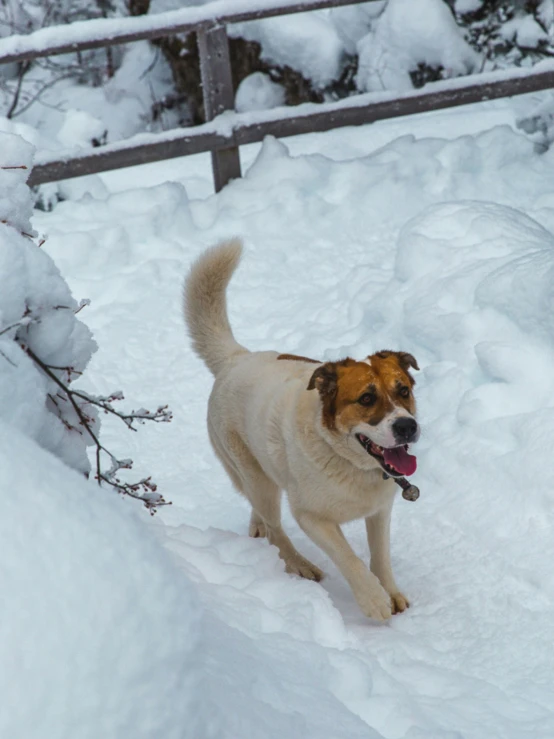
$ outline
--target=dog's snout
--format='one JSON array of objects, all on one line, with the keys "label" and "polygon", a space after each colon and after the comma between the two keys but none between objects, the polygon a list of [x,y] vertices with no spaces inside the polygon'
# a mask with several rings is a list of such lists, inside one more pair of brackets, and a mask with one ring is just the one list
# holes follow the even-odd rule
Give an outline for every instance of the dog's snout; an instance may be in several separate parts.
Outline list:
[{"label": "dog's snout", "polygon": [[395,438],[398,442],[406,444],[414,440],[417,434],[418,428],[416,420],[410,417],[401,417],[394,422],[392,428]]}]

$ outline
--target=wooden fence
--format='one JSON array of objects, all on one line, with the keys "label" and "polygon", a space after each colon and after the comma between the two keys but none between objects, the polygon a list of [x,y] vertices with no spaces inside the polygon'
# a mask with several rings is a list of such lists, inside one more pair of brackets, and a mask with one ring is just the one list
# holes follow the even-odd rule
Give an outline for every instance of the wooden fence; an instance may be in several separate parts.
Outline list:
[{"label": "wooden fence", "polygon": [[384,119],[526,93],[554,87],[554,64],[542,66],[539,72],[521,69],[484,74],[429,84],[423,89],[395,97],[393,93],[376,93],[356,96],[334,103],[282,107],[260,113],[240,114],[232,113],[234,101],[226,24],[318,9],[357,4],[369,0],[260,0],[257,8],[251,0],[217,0],[206,5],[153,15],[119,19],[103,19],[83,21],[66,26],[45,28],[28,35],[13,36],[0,40],[0,63],[20,62],[48,56],[191,32],[197,35],[206,118],[209,123],[159,134],[139,135],[128,140],[76,154],[39,154],[28,183],[32,185],[203,152],[211,151],[215,190],[219,190],[230,180],[241,176],[239,149],[241,145],[261,141],[267,135],[283,137],[353,125],[361,125]]}]

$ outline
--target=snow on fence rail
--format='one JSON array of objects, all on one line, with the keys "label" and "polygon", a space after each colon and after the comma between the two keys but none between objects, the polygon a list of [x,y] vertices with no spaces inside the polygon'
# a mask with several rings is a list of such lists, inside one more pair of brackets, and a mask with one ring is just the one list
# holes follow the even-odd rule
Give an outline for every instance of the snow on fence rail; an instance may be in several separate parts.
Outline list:
[{"label": "snow on fence rail", "polygon": [[122,142],[92,149],[87,153],[40,155],[29,177],[29,184],[34,185],[207,151],[211,151],[215,190],[219,190],[232,179],[241,177],[239,145],[261,141],[267,134],[282,137],[354,125],[360,125],[384,119],[526,93],[554,87],[554,63],[544,62],[536,67],[539,71],[521,69],[484,74],[429,84],[424,89],[397,96],[393,93],[372,93],[329,104],[305,104],[293,108],[283,107],[259,113],[233,114],[234,101],[226,24],[311,10],[357,4],[368,0],[259,0],[254,8],[251,0],[216,0],[208,4],[154,15],[120,19],[98,19],[42,29],[26,36],[14,36],[0,40],[0,64],[160,37],[183,32],[197,33],[205,111],[208,123],[191,128],[177,129],[161,134],[142,134]]},{"label": "snow on fence rail", "polygon": [[308,11],[371,2],[376,0],[280,0],[227,0],[215,0],[206,5],[189,7],[157,14],[115,19],[95,19],[75,22],[67,25],[52,26],[24,35],[13,35],[0,40],[0,63],[18,62],[48,56],[87,50],[182,33],[195,32],[203,28]]},{"label": "snow on fence rail", "polygon": [[217,153],[237,149],[241,145],[262,141],[266,135],[283,137],[312,132],[320,132],[339,127],[362,124],[432,110],[462,105],[554,87],[554,63],[551,69],[534,74],[520,70],[479,75],[478,81],[468,85],[466,78],[430,84],[432,91],[414,91],[396,99],[393,93],[370,93],[336,103],[320,104],[311,103],[259,112],[238,114],[226,112],[208,123],[190,128],[178,129],[161,134],[140,134],[122,142],[92,149],[88,153],[44,156],[37,159],[29,180],[32,185],[208,151]]}]

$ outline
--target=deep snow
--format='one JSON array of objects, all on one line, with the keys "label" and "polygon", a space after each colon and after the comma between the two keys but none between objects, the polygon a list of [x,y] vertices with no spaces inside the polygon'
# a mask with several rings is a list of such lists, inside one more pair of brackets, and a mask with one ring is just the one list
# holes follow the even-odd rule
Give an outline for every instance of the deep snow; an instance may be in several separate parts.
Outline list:
[{"label": "deep snow", "polygon": [[389,89],[398,90],[410,90],[414,88],[409,74],[421,64],[442,68],[442,76],[447,78],[474,73],[482,69],[484,62],[466,40],[448,5],[441,0],[389,0],[383,12],[374,23],[370,31],[358,41],[359,65],[357,73],[357,87],[362,91]]},{"label": "deep snow", "polygon": [[126,739],[162,737],[185,739],[219,736],[203,680],[202,616],[195,589],[179,572],[153,536],[115,496],[97,488],[10,425],[0,421],[0,484],[3,495],[3,514],[0,521],[3,563],[0,572],[3,613],[0,641],[0,688],[3,696],[0,711],[0,736],[27,739]]},{"label": "deep snow", "polygon": [[[20,137],[4,133],[1,137],[3,152],[0,173],[0,274],[4,278],[0,295],[0,418],[23,432],[77,470],[88,474],[90,467],[86,446],[93,441],[88,435],[75,430],[78,423],[76,408],[59,396],[55,377],[68,383],[84,372],[96,346],[89,329],[78,317],[79,306],[72,296],[70,290],[50,256],[42,249],[30,222],[33,209],[33,199],[26,182],[33,160],[34,149]],[[32,352],[51,369],[54,377],[47,377],[38,367],[28,352]],[[88,406],[86,410],[93,426],[98,427],[95,409]],[[82,411],[84,403],[80,400],[75,402]]]},{"label": "deep snow", "polygon": [[[77,295],[93,299],[85,317],[100,347],[83,382],[89,393],[117,385],[147,405],[168,401],[176,416],[173,424],[126,435],[107,419],[103,434],[107,444],[136,460],[137,472],[152,473],[174,506],[162,510],[152,524],[195,586],[204,608],[209,689],[229,722],[219,736],[306,737],[372,736],[447,739],[550,737],[554,732],[552,617],[554,598],[552,522],[554,473],[549,462],[554,338],[551,320],[554,211],[553,153],[536,154],[533,144],[506,124],[478,134],[494,118],[509,121],[508,107],[484,106],[481,119],[470,109],[291,140],[291,150],[272,139],[242,151],[248,174],[213,197],[206,156],[93,177],[75,184],[73,197],[48,213],[36,213],[34,227],[49,234],[46,247]],[[180,315],[180,288],[186,268],[203,248],[231,234],[245,238],[246,256],[229,290],[230,317],[239,340],[252,349],[274,348],[328,359],[397,347],[414,353],[422,366],[416,389],[425,432],[418,446],[420,500],[414,504],[398,499],[393,518],[392,557],[399,584],[412,599],[412,608],[381,627],[362,617],[344,580],[285,512],[285,525],[296,546],[329,574],[321,586],[286,576],[274,548],[247,537],[248,505],[235,494],[209,448],[204,419],[210,376],[188,347]],[[345,527],[357,553],[367,558],[362,523]]]}]

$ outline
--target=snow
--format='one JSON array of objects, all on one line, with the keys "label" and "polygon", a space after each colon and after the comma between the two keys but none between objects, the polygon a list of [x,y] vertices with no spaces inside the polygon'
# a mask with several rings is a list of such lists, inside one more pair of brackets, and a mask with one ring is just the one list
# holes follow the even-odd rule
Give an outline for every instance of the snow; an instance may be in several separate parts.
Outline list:
[{"label": "snow", "polygon": [[483,4],[483,0],[455,0],[455,8],[457,13],[462,14],[475,12],[481,8]]},{"label": "snow", "polygon": [[[259,43],[261,47],[261,58],[275,65],[291,67],[313,82],[316,87],[323,87],[339,77],[344,54],[344,46],[334,22],[334,17],[325,11],[299,12],[292,14],[233,23],[227,26],[228,35]],[[184,4],[179,0],[154,0],[151,6],[151,12],[158,14],[177,11]],[[294,6],[294,2],[272,3],[249,3],[247,16],[254,17],[256,9],[285,8],[289,5]],[[201,5],[206,11],[220,14],[213,2],[199,2],[186,0],[185,4],[192,10]],[[232,20],[235,4],[230,2],[225,7],[225,16]],[[309,8],[309,3],[301,3],[305,8]]]},{"label": "snow", "polygon": [[219,736],[229,739],[252,735],[269,739],[334,736],[337,725],[348,736],[357,739],[379,739],[380,735],[357,716],[356,704],[367,699],[371,692],[372,672],[356,649],[356,642],[349,634],[326,592],[313,583],[288,577],[271,547],[259,547],[259,542],[231,532],[212,529],[203,531],[183,524],[165,529],[168,547],[189,577],[198,587],[207,612],[206,663],[214,665],[209,688],[225,718],[225,728]]},{"label": "snow", "polygon": [[285,91],[282,86],[272,81],[269,75],[260,72],[256,72],[248,76],[240,83],[235,96],[235,108],[239,113],[256,110],[264,110],[284,105],[285,101]]},{"label": "snow", "polygon": [[106,130],[103,121],[82,110],[74,109],[70,109],[65,112],[63,123],[58,133],[57,137],[63,147],[68,148],[78,147],[91,148],[93,139],[101,140]]},{"label": "snow", "polygon": [[0,223],[5,227],[3,232],[11,234],[15,231],[24,232],[32,235],[33,233],[30,221],[33,211],[32,202],[25,182],[33,163],[33,148],[18,136],[1,135],[4,143],[0,168]]},{"label": "snow", "polygon": [[359,64],[357,79],[358,88],[363,91],[388,89],[408,90],[413,87],[409,74],[421,64],[444,68],[444,77],[450,77],[477,72],[482,65],[479,56],[467,43],[448,6],[441,0],[389,0],[384,10],[375,23],[371,31],[358,42]]},{"label": "snow", "polygon": [[542,24],[543,24],[545,28],[550,28],[551,30],[554,20],[554,7],[552,3],[547,0],[541,0],[537,8],[537,17]]},{"label": "snow", "polygon": [[3,555],[0,584],[4,604],[3,625],[0,636],[0,687],[3,698],[0,713],[0,736],[30,739],[128,739],[160,737],[194,739],[213,737],[211,709],[204,691],[201,608],[191,583],[179,572],[153,535],[113,493],[96,488],[6,422],[0,420],[0,482],[4,495],[0,531]]},{"label": "snow", "polygon": [[[383,91],[351,97],[321,107],[311,104],[281,109],[278,88],[273,88],[269,101],[247,104],[247,110],[236,118],[230,112],[192,132],[187,128],[191,121],[186,105],[175,104],[172,74],[162,55],[146,41],[114,47],[116,74],[102,85],[79,84],[78,79],[58,79],[51,70],[35,65],[24,79],[16,122],[0,121],[1,129],[21,134],[38,147],[37,162],[42,163],[81,154],[84,147],[92,157],[150,142],[162,143],[208,133],[231,135],[236,128],[243,125],[255,127],[261,122],[357,107],[421,93],[414,91],[407,70],[421,61],[454,64],[443,75],[458,74],[472,54],[442,0],[415,0],[404,14],[401,0],[394,0],[383,14],[384,2],[380,1],[242,23],[229,29],[233,35],[239,30],[262,44],[264,57],[282,65],[294,65],[317,86],[327,86],[341,71],[347,54],[353,54],[358,41],[373,55],[370,37],[383,35],[383,43],[399,43],[408,52],[391,56],[391,83],[398,73],[402,92]],[[61,45],[71,42],[73,33],[90,41],[98,40],[101,28],[110,36],[130,28],[142,33],[153,27],[160,28],[171,17],[201,22],[213,13],[251,13],[253,6],[246,0],[232,0],[224,5],[219,2],[183,7],[171,0],[154,0],[149,17],[101,19],[42,29],[38,34],[0,39],[0,50],[44,48],[42,32]],[[518,79],[554,69],[554,63],[543,63],[531,68],[520,68],[476,76],[471,80],[456,78],[427,86],[424,94],[462,88],[469,83],[482,85],[511,78]],[[40,196],[45,208],[72,186],[65,184],[42,189]],[[14,92],[14,74],[2,94],[5,110],[11,105]],[[265,0],[260,6],[267,14],[280,5],[278,0]],[[114,148],[107,149],[95,146],[99,141],[108,143]],[[543,139],[544,126],[541,118],[539,139]],[[430,34],[430,40],[423,35],[422,23]],[[38,101],[27,107],[27,103],[38,94]],[[541,13],[544,17],[549,8],[541,6]],[[361,67],[360,85],[365,73]]]},{"label": "snow", "polygon": [[[71,24],[46,27],[27,35],[13,35],[0,39],[0,58],[50,50],[70,51],[73,44],[80,43],[94,43],[100,39],[121,37],[122,42],[128,37],[144,34],[144,38],[150,36],[150,31],[173,30],[178,27],[183,31],[207,21],[232,19],[236,16],[237,21],[252,16],[258,10],[270,13],[274,9],[298,7],[298,0],[256,0],[255,6],[251,0],[214,0],[204,5],[187,7],[140,16],[121,18],[103,18],[72,22]],[[310,2],[304,2],[303,6],[308,7]]]},{"label": "snow", "polygon": [[250,41],[260,42],[262,49],[262,59],[281,66],[288,65],[308,79],[317,87],[324,87],[340,76],[341,65],[344,54],[343,44],[329,16],[313,13],[299,13],[273,18],[262,19],[254,22],[238,23],[231,25],[228,30],[230,37],[238,36]]},{"label": "snow", "polygon": [[[47,84],[51,80],[48,69],[33,68],[33,85],[40,89],[45,85],[40,97],[40,104],[32,105],[18,115],[12,132],[19,133],[42,150],[57,150],[85,148],[91,150],[93,138],[99,141],[116,142],[144,130],[155,130],[176,127],[179,122],[174,111],[163,111],[158,121],[145,124],[152,119],[152,105],[166,96],[172,89],[171,71],[162,56],[147,41],[129,44],[113,77],[103,85],[92,87],[71,79],[61,79],[51,86]],[[27,124],[27,130],[22,129],[21,119]]]},{"label": "snow", "polygon": [[[224,719],[216,739],[249,736],[332,739],[337,737],[521,739],[554,734],[552,617],[554,580],[551,574],[554,472],[549,464],[552,408],[554,224],[553,151],[537,154],[534,143],[508,126],[512,109],[504,102],[289,139],[291,150],[274,139],[241,150],[245,177],[212,196],[208,155],[86,178],[96,195],[82,188],[50,213],[35,213],[34,229],[50,233],[46,247],[76,293],[93,299],[86,318],[100,346],[82,383],[89,392],[117,385],[149,407],[167,401],[176,415],[172,425],[147,428],[127,439],[109,418],[102,425],[105,442],[135,459],[138,473],[152,474],[173,506],[161,510],[152,523],[156,534],[193,587],[201,608],[205,696],[214,696]],[[395,347],[414,353],[420,363],[416,389],[424,432],[418,446],[419,502],[396,501],[391,552],[399,584],[412,599],[412,607],[383,627],[368,622],[360,612],[347,585],[322,552],[300,532],[285,508],[284,525],[298,549],[328,573],[322,585],[291,578],[267,541],[248,539],[248,506],[233,490],[210,450],[204,423],[211,378],[188,347],[180,313],[180,289],[187,267],[202,249],[231,234],[244,237],[247,253],[229,291],[230,319],[240,341],[253,349],[273,348],[328,359]],[[344,527],[357,555],[368,558],[362,522]]]},{"label": "snow", "polygon": [[[552,420],[554,340],[554,158],[545,129],[541,146],[514,128],[514,104],[505,100],[303,136],[240,148],[244,177],[213,196],[209,153],[41,186],[41,198],[54,209],[33,214],[25,170],[0,170],[0,327],[19,324],[0,336],[0,477],[5,494],[0,536],[5,554],[0,583],[6,607],[0,642],[0,736],[48,739],[154,737],[300,739],[521,739],[554,736],[552,614],[554,610]],[[395,504],[392,537],[394,573],[413,606],[382,627],[363,618],[347,584],[320,549],[299,530],[285,505],[284,526],[297,548],[328,573],[321,585],[290,577],[268,541],[248,538],[248,505],[234,491],[211,451],[204,422],[211,378],[189,348],[180,313],[182,279],[189,265],[204,248],[234,234],[245,239],[245,258],[228,291],[231,321],[239,340],[254,350],[273,348],[329,360],[393,347],[412,352],[420,363],[416,391],[424,434],[417,446],[419,502]],[[391,0],[385,13],[381,2],[292,18],[298,26],[286,49],[271,21],[249,24],[258,39],[320,80],[367,34],[408,50],[393,59],[406,97],[417,96],[405,78],[411,63],[443,64],[455,75],[474,62],[448,11],[429,0]],[[23,122],[0,120],[4,166],[31,166],[32,150],[17,134],[39,147],[38,162],[87,145],[106,130],[108,142],[136,132],[151,95],[169,88],[168,71],[145,44],[133,44],[110,84],[92,91],[68,82],[58,97],[46,97],[48,112],[32,108]],[[118,420],[102,416],[101,439],[118,457],[135,459],[133,478],[152,475],[171,505],[151,519],[138,504],[85,480],[85,442],[61,424],[44,400],[54,388],[23,348],[27,346],[56,366],[72,363],[85,372],[74,384],[94,395],[121,388],[132,407],[170,404],[175,421],[129,433]],[[230,136],[239,125],[394,99],[398,93],[386,89],[330,105],[273,110],[275,88],[246,79],[237,109],[195,130]],[[250,0],[230,0],[174,12],[190,18],[219,9],[253,8]],[[100,151],[188,136],[190,129],[160,134],[146,133]],[[546,95],[521,98],[517,107],[547,118],[552,105]],[[344,527],[357,554],[368,560],[363,522]],[[521,69],[480,75],[477,83],[529,75]],[[450,78],[427,91],[459,89],[467,80]],[[99,21],[102,27],[127,28],[127,20]],[[66,43],[79,23],[53,35]],[[136,66],[153,73],[136,85]],[[74,315],[81,298],[91,298],[91,305]],[[328,38],[328,48],[317,48],[315,38]],[[30,302],[37,320],[24,316]],[[554,70],[547,62],[532,72]]]},{"label": "snow", "polygon": [[[100,157],[110,152],[121,151],[147,144],[158,144],[180,140],[188,142],[190,138],[210,134],[231,138],[236,130],[250,127],[257,136],[256,129],[259,123],[314,116],[324,112],[329,113],[346,109],[363,108],[373,103],[391,102],[400,99],[418,99],[434,93],[458,90],[468,86],[467,78],[455,78],[434,83],[423,90],[408,90],[403,92],[387,91],[368,93],[330,103],[315,104],[311,103],[238,113],[227,111],[205,124],[188,128],[175,129],[159,133],[140,133],[129,137],[122,141],[86,151],[87,158]],[[530,69],[521,68],[495,71],[481,74],[472,81],[472,87],[477,88],[505,80],[537,79],[542,84],[546,84],[547,80],[543,80],[543,75],[549,75],[554,69],[554,61],[545,61],[539,63]],[[77,148],[58,150],[58,145],[51,145],[36,154],[35,164],[45,164],[56,161],[63,161],[84,154]],[[397,110],[390,110],[387,114],[403,115]],[[483,92],[483,96],[493,97],[489,90]]]},{"label": "snow", "polygon": [[[0,169],[0,272],[4,286],[0,294],[0,417],[64,460],[69,465],[83,472],[91,470],[85,446],[93,440],[83,435],[74,409],[59,399],[57,381],[44,375],[28,354],[29,349],[52,369],[53,375],[67,381],[75,378],[69,371],[82,374],[96,348],[88,327],[75,316],[79,306],[52,260],[34,239],[36,235],[31,226],[32,196],[25,182],[32,165],[32,147],[17,135],[2,133],[3,163]],[[95,413],[86,409],[94,423]]]},{"label": "snow", "polygon": [[372,2],[333,8],[329,11],[330,16],[339,36],[343,43],[348,54],[355,55],[357,43],[368,33],[375,18],[381,14],[386,4],[383,0],[373,0]]},{"label": "snow", "polygon": [[516,42],[520,47],[529,49],[536,48],[542,43],[548,42],[549,38],[548,34],[536,20],[533,16],[528,14],[521,16],[516,16],[512,19],[504,24],[502,28],[501,35],[508,40]]}]

